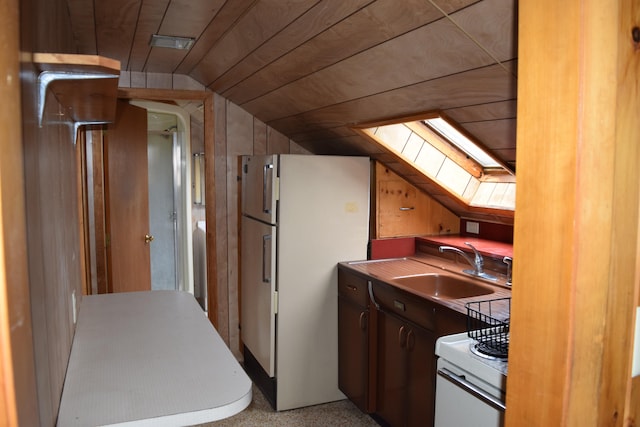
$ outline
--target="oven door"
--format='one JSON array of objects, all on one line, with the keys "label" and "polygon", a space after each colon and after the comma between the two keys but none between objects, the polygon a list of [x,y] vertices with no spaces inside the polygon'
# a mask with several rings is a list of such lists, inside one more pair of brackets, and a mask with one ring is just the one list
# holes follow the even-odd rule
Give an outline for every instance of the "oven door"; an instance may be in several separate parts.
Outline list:
[{"label": "oven door", "polygon": [[484,427],[504,426],[504,392],[441,358],[438,361],[438,372],[436,384],[436,394],[435,427],[465,426]]}]

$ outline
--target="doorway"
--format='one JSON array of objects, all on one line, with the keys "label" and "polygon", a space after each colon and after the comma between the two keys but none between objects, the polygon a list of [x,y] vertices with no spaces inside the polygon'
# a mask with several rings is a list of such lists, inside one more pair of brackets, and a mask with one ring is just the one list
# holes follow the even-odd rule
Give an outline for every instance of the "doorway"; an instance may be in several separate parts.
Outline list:
[{"label": "doorway", "polygon": [[154,239],[153,243],[150,247],[151,290],[179,290],[178,264],[177,235],[178,230],[177,217],[177,195],[174,176],[174,150],[178,149],[177,120],[176,115],[148,112],[148,168],[149,220],[150,232]]},{"label": "doorway", "polygon": [[145,101],[119,101],[119,118],[115,127],[109,127],[106,138],[104,132],[88,132],[85,154],[81,155],[86,166],[85,205],[88,267],[86,294],[148,290],[179,290],[193,293],[193,261],[191,207],[190,115],[180,107]]},{"label": "doorway", "polygon": [[[79,178],[87,181],[88,186],[85,205],[86,246],[89,269],[85,287],[87,295],[108,292],[108,285],[106,275],[106,257],[104,252],[108,239],[104,229],[104,218],[99,216],[104,213],[103,181],[96,182],[95,187],[91,181],[103,167],[102,142],[105,130],[85,131],[87,140],[100,149],[87,150],[87,176]],[[167,90],[136,88],[118,88],[118,98],[124,100],[148,100],[165,107],[180,105],[183,112],[188,112],[187,118],[194,118],[199,127],[200,145],[196,152],[203,153],[206,166],[203,172],[204,181],[213,183],[215,175],[214,147],[214,97],[211,91],[185,90]],[[225,316],[220,316],[219,301],[223,301],[222,307],[226,307],[226,295],[223,288],[218,288],[217,254],[216,247],[217,234],[214,184],[205,187],[207,206],[201,205],[197,212],[198,220],[206,221],[207,229],[205,236],[206,256],[204,269],[207,273],[207,279],[204,285],[207,297],[204,302],[208,318],[218,330],[225,341],[228,341],[228,324]],[[96,176],[101,180],[101,174]],[[222,298],[218,292],[223,292]]]},{"label": "doorway", "polygon": [[179,290],[194,293],[191,206],[190,118],[188,113],[178,107],[156,102],[132,100],[130,104],[147,109],[147,133],[149,192],[149,220],[150,234],[154,237],[150,247],[151,269],[151,290]]}]

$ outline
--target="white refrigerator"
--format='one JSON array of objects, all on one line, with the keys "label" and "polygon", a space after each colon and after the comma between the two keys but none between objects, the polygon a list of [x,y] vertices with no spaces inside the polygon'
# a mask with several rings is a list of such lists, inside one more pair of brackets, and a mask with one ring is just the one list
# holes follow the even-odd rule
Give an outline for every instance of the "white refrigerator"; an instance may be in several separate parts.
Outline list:
[{"label": "white refrigerator", "polygon": [[241,336],[244,346],[245,368],[276,410],[285,410],[339,400],[346,397],[338,390],[337,290],[337,262],[366,258],[369,234],[370,162],[366,157],[319,156],[311,155],[273,155],[269,156],[243,156],[242,161],[241,287]]}]

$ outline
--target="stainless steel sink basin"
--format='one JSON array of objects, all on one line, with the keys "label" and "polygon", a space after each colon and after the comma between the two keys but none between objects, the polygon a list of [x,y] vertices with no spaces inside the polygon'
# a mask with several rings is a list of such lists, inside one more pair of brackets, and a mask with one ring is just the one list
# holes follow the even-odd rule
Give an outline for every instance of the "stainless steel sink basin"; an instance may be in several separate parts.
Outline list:
[{"label": "stainless steel sink basin", "polygon": [[417,275],[392,278],[392,281],[399,284],[410,288],[435,298],[444,299],[453,299],[466,298],[491,294],[495,291],[487,286],[470,281],[447,275],[435,274],[426,274],[422,275]]}]

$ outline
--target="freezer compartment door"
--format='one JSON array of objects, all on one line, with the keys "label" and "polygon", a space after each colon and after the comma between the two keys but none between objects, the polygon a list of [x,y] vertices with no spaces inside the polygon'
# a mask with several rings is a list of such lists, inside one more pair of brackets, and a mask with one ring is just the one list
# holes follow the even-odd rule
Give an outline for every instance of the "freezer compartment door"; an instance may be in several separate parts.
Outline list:
[{"label": "freezer compartment door", "polygon": [[278,195],[278,167],[277,156],[272,155],[270,156],[243,156],[242,161],[242,212],[244,214],[270,224],[276,224],[276,211]]},{"label": "freezer compartment door", "polygon": [[241,295],[242,301],[241,328],[241,335],[244,345],[248,347],[267,374],[271,377],[275,377],[275,334],[277,303],[276,282],[275,278],[276,266],[276,227],[243,216],[241,234]]}]

